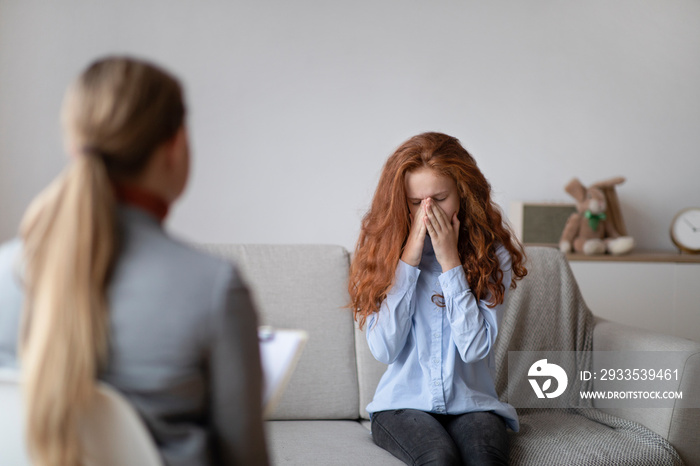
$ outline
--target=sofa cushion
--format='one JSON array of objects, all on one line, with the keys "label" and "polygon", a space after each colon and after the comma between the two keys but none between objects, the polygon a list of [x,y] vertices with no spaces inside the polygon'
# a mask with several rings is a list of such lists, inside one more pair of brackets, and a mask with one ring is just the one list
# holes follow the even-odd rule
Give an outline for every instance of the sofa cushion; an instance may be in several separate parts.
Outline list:
[{"label": "sofa cushion", "polygon": [[401,465],[405,464],[386,451],[374,444],[369,430],[357,421],[320,421],[271,421],[266,423],[269,450],[272,464],[295,466],[321,465],[328,466],[371,465]]},{"label": "sofa cushion", "polygon": [[349,266],[349,255],[343,247],[320,245],[206,245],[203,249],[236,262],[252,292],[259,314],[260,323],[280,328],[295,328],[307,330],[309,338],[295,371],[271,419],[357,419],[359,406],[352,313],[345,307],[349,301],[347,289]]},{"label": "sofa cushion", "polygon": [[510,432],[510,464],[514,466],[523,465],[553,466],[566,465],[571,466],[598,465],[603,466],[648,465],[660,465],[677,466],[682,464],[677,452],[666,442],[659,442],[655,433],[644,427],[626,420],[614,417],[595,409],[539,409],[539,410],[519,410],[520,432],[516,433]]},{"label": "sofa cushion", "polygon": [[[601,411],[626,419],[639,422],[670,441],[687,464],[700,464],[700,443],[697,436],[700,431],[700,419],[698,407],[698,387],[700,387],[700,346],[698,342],[655,333],[596,318],[593,349],[597,351],[647,351],[652,348],[656,351],[669,351],[684,359],[683,376],[674,390],[684,393],[684,398],[676,400],[672,409],[652,409],[641,407],[601,408]],[[629,382],[620,382],[621,389],[637,389],[633,380]]]}]

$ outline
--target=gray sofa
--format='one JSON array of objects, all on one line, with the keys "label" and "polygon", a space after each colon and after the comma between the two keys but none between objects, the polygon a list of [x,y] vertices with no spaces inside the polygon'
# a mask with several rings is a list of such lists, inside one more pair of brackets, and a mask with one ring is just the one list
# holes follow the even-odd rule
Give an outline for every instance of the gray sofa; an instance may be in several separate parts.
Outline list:
[{"label": "gray sofa", "polygon": [[[236,261],[252,290],[260,312],[261,323],[280,328],[300,328],[309,332],[309,341],[279,405],[267,424],[268,444],[275,465],[398,465],[402,463],[372,442],[366,408],[384,368],[369,352],[364,334],[358,330],[346,305],[348,301],[347,284],[350,256],[343,247],[322,245],[206,245],[204,250]],[[504,389],[507,351],[523,349],[518,346],[526,343],[529,348],[558,350],[563,342],[572,342],[575,350],[657,350],[682,352],[684,367],[677,389],[697,393],[700,388],[700,343],[652,333],[593,318],[586,308],[565,257],[553,248],[527,248],[529,274],[509,296],[506,314],[514,317],[503,324],[497,343],[497,388]],[[511,464],[657,464],[645,451],[636,456],[637,441],[628,432],[659,433],[659,439],[672,445],[687,465],[700,464],[700,409],[684,407],[682,399],[671,408],[658,409],[638,408],[607,410],[519,411],[521,432],[511,434]],[[556,335],[557,329],[562,328],[565,311],[574,315],[574,325],[591,329],[589,342],[580,335]],[[629,453],[621,454],[615,449],[626,442]],[[666,464],[680,464],[677,456]]]}]

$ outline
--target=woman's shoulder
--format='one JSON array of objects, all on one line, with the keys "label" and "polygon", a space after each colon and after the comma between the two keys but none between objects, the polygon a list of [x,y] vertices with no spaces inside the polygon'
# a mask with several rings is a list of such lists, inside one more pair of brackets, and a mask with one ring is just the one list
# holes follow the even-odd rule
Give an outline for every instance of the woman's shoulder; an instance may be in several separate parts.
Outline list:
[{"label": "woman's shoulder", "polygon": [[212,252],[203,244],[190,243],[171,237],[170,238],[173,249],[178,250],[182,261],[185,263],[194,265],[197,270],[216,275],[227,289],[236,288],[245,286],[241,277],[241,274],[236,263]]},{"label": "woman's shoulder", "polygon": [[206,251],[204,246],[178,238],[166,232],[158,225],[150,219],[137,218],[133,213],[132,218],[124,223],[120,261],[129,264],[141,264],[146,269],[155,269],[165,276],[171,276],[172,283],[184,281],[194,284],[216,283],[221,281],[223,277],[228,277],[228,281],[236,283],[240,282],[238,270],[233,263]]},{"label": "woman's shoulder", "polygon": [[500,242],[496,247],[495,253],[499,261],[500,267],[503,270],[510,270],[512,265],[512,259],[511,252]]}]

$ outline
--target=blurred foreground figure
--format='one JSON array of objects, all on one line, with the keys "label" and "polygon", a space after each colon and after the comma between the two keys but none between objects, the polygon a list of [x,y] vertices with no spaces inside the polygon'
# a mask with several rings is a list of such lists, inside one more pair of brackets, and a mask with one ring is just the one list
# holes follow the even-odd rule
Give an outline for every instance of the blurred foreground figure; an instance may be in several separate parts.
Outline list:
[{"label": "blurred foreground figure", "polygon": [[91,402],[97,378],[111,384],[129,399],[147,424],[167,465],[241,464],[249,465],[268,464],[261,415],[261,375],[255,312],[247,290],[233,265],[197,251],[169,237],[161,226],[170,205],[184,192],[190,163],[182,88],[173,76],[150,63],[126,57],[108,57],[90,65],[67,92],[63,106],[62,121],[70,163],[63,173],[30,204],[21,225],[19,238],[0,247],[0,367],[17,367],[21,370],[26,412],[27,441],[34,464],[41,466],[80,465],[79,418]]}]

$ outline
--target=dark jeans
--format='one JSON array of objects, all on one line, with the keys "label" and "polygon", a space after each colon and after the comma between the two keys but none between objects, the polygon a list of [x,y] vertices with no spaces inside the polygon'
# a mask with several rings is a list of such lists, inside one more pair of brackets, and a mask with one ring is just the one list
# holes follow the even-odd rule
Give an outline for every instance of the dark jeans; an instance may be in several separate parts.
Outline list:
[{"label": "dark jeans", "polygon": [[373,413],[371,424],[372,435],[375,443],[409,465],[508,465],[508,436],[503,418],[491,412],[477,412],[458,415],[443,415],[408,409],[395,410]]}]

